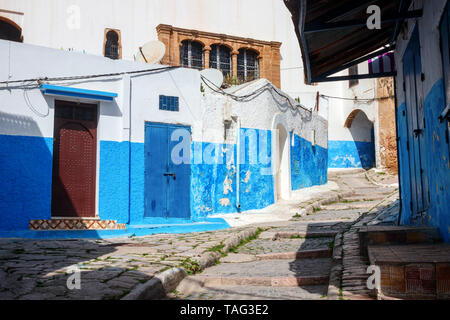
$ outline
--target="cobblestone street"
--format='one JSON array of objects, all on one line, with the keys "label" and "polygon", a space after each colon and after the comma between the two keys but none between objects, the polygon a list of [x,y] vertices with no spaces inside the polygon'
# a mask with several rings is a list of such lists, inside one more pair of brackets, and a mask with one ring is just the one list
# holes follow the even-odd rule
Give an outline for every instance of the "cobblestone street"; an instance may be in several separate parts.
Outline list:
[{"label": "cobblestone street", "polygon": [[[201,274],[185,278],[170,297],[176,299],[223,300],[280,299],[284,300],[319,299],[326,299],[328,294],[333,254],[341,254],[332,251],[335,247],[335,235],[343,231],[347,240],[347,230],[352,230],[352,224],[376,220],[377,212],[398,198],[395,186],[384,187],[381,183],[375,186],[377,176],[370,179],[362,173],[341,176],[337,176],[336,180],[344,191],[351,188],[355,193],[338,201],[315,208],[312,213],[301,216],[294,216],[291,221],[284,223],[259,225],[263,228],[271,227],[260,234],[259,238],[243,245],[223,259],[221,264],[207,269]],[[344,288],[358,294],[358,298],[368,298],[366,288],[360,286],[360,280],[355,287],[353,268],[361,268],[357,254],[349,249],[356,248],[350,240],[344,244],[346,255],[354,254],[356,258],[348,257],[339,272],[343,274]],[[363,274],[362,282],[367,279],[364,268],[358,271]],[[341,299],[351,296],[346,290]],[[389,180],[383,176],[382,180]]]},{"label": "cobblestone street", "polygon": [[[323,253],[333,247],[334,235],[347,227],[363,213],[378,205],[385,206],[387,196],[391,202],[395,197],[396,188],[376,186],[367,180],[363,172],[330,178],[338,183],[342,191],[357,190],[357,193],[338,202],[324,205],[306,214],[293,216],[291,221],[268,223],[219,231],[187,234],[162,234],[136,238],[100,240],[67,240],[55,241],[4,239],[0,240],[0,299],[120,299],[155,276],[174,267],[182,267],[189,275],[198,272],[202,269],[201,257],[208,253],[220,253],[225,257],[215,266],[208,268],[201,273],[187,277],[175,291],[168,296],[172,298],[211,299],[243,298],[292,299],[318,299],[326,297],[331,260],[328,253],[324,258]],[[221,252],[225,242],[232,236],[256,227],[260,228],[258,234],[252,241],[242,240],[241,245],[231,246],[228,254]],[[74,265],[81,271],[81,290],[69,290],[66,284]],[[204,282],[209,277],[209,288],[186,286],[186,282],[199,279]],[[313,250],[310,255],[306,254],[304,259],[292,259],[292,253]],[[277,254],[289,253],[280,259]],[[299,204],[299,207],[307,206],[310,202]],[[292,286],[292,278],[299,282]],[[227,283],[226,291],[221,283]],[[183,292],[182,287],[190,292]]]}]

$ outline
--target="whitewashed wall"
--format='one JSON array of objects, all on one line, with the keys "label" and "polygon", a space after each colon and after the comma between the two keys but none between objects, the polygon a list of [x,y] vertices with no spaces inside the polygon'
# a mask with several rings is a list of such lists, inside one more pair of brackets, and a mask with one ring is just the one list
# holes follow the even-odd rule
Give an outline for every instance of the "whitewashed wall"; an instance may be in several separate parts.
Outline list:
[{"label": "whitewashed wall", "polygon": [[[157,39],[156,25],[163,23],[179,27],[252,38],[261,40],[282,42],[281,53],[281,89],[295,98],[300,97],[302,104],[311,109],[315,104],[317,91],[326,94],[340,96],[343,88],[339,85],[326,83],[315,86],[308,86],[304,83],[301,53],[291,16],[282,0],[126,0],[60,0],[56,1],[48,0],[0,0],[0,8],[23,13],[23,15],[0,12],[0,14],[14,21],[23,28],[24,42],[53,48],[83,52],[98,55],[103,55],[104,28],[115,28],[120,30],[122,38],[123,58],[131,61],[139,46],[149,41]],[[77,25],[76,8],[80,10],[79,29],[73,27]],[[333,104],[340,105],[336,100]]]}]

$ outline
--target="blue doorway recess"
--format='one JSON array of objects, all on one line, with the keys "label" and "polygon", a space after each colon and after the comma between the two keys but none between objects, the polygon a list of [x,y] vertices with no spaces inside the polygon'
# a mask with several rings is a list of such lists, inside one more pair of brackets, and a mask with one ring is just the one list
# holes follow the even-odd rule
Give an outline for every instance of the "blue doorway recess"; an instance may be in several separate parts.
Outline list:
[{"label": "blue doorway recess", "polygon": [[190,206],[190,184],[191,178],[190,155],[190,140],[191,128],[188,126],[147,122],[145,126],[145,145],[144,149],[145,155],[145,218],[169,218],[188,219],[191,217]]}]

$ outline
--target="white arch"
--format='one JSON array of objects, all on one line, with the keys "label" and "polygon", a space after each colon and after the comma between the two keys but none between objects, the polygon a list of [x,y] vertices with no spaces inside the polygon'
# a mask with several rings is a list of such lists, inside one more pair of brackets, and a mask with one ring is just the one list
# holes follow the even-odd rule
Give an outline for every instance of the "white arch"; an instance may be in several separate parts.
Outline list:
[{"label": "white arch", "polygon": [[[274,197],[275,203],[279,198],[284,199],[290,199],[291,191],[291,178],[290,139],[290,133],[288,129],[289,127],[283,114],[280,113],[275,115],[272,124],[272,166],[274,193]],[[285,139],[283,148],[280,148],[279,143],[279,133],[278,128],[280,128],[284,131],[286,139]],[[283,154],[280,155],[280,150],[283,149]],[[279,159],[281,159],[281,164],[279,160]],[[282,184],[279,183],[280,180]],[[281,174],[281,177],[278,175]]]}]

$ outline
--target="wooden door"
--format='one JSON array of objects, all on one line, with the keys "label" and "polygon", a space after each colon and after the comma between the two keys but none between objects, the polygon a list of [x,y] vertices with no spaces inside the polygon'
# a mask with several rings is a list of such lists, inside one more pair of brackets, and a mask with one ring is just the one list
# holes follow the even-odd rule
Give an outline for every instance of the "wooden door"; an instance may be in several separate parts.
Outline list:
[{"label": "wooden door", "polygon": [[418,218],[428,209],[430,197],[429,193],[427,169],[426,151],[424,102],[422,84],[422,70],[418,29],[416,28],[411,38],[408,46],[403,58],[405,89],[406,111],[408,134],[408,139],[411,191],[411,206],[413,218]]},{"label": "wooden door", "polygon": [[62,101],[55,101],[55,110],[53,165],[52,206],[52,217],[95,217],[96,179],[97,139],[97,105],[85,104],[80,104]]},{"label": "wooden door", "polygon": [[[181,218],[186,219],[190,218],[190,183],[191,171],[190,164],[174,162],[172,158],[172,152],[177,144],[181,141],[172,141],[172,133],[176,130],[183,129],[190,134],[190,127],[177,125],[154,123],[147,123],[145,133],[145,217],[150,218]],[[186,156],[190,159],[190,154]],[[190,140],[188,144],[190,149]]]}]

